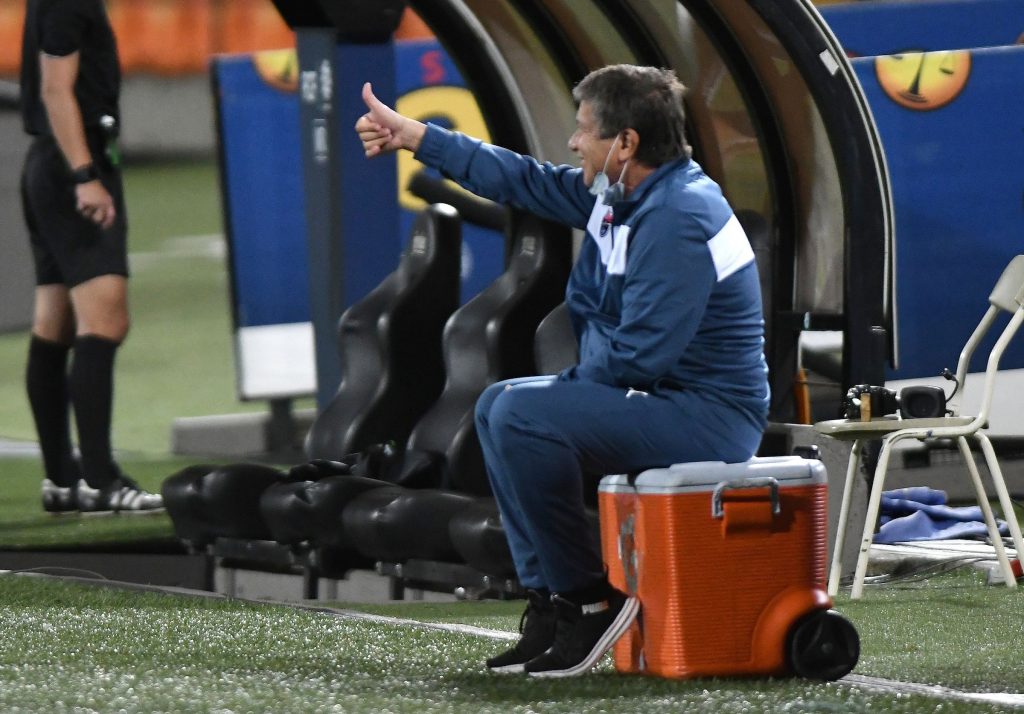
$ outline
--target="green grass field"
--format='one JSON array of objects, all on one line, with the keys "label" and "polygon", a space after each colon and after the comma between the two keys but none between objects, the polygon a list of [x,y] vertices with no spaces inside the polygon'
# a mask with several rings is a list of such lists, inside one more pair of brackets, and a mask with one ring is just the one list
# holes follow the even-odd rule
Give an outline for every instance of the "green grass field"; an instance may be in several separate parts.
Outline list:
[{"label": "green grass field", "polygon": [[[488,674],[481,662],[508,642],[478,635],[423,629],[399,623],[370,622],[277,606],[108,589],[39,578],[0,576],[0,700],[3,711],[252,712],[664,712],[668,711],[767,712],[1001,712],[1008,706],[910,694],[883,693],[857,686],[790,679],[761,679],[672,681],[615,674],[607,660],[597,672],[574,680],[541,680]],[[862,603],[839,603],[861,632],[863,652],[857,674],[950,686],[973,692],[1022,690],[1024,674],[1015,662],[1024,602],[1016,594],[976,584],[972,575],[956,575],[910,590],[872,592]],[[468,623],[505,632],[515,631],[520,604],[464,602],[444,605],[410,604],[364,608],[376,612],[424,621]],[[954,625],[968,616],[977,625],[969,633]],[[930,653],[915,646],[928,631]]]},{"label": "green grass field", "polygon": [[[129,337],[118,354],[113,435],[115,448],[131,453],[166,454],[170,447],[171,422],[177,417],[266,409],[265,403],[240,403],[236,396],[226,263],[223,254],[222,225],[216,167],[212,161],[130,165],[124,173],[130,226],[129,247],[132,274],[129,297],[133,324]],[[22,380],[29,336],[27,331],[0,336],[0,391],[0,438],[35,440]]]}]

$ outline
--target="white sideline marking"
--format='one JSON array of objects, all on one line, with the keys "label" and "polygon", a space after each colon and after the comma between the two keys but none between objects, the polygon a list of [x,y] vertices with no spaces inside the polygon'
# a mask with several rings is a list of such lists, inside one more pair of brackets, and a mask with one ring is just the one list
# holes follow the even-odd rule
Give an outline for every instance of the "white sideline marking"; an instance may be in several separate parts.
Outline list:
[{"label": "white sideline marking", "polygon": [[[223,594],[180,587],[149,585],[71,576],[46,575],[38,573],[24,573],[30,577],[47,577],[84,584],[115,589],[158,592],[210,599],[232,599],[253,604],[272,605],[313,612],[340,618],[464,634],[497,640],[510,641],[520,638],[517,633],[454,623],[425,622],[409,619],[334,608],[306,603],[240,598],[229,598]],[[1024,693],[993,693],[960,691],[942,686],[899,681],[851,673],[835,683],[881,692],[901,694],[914,694],[936,698],[985,703],[1024,708]],[[0,573],[22,574],[15,571],[0,571]]]},{"label": "white sideline marking", "polygon": [[311,611],[346,619],[369,621],[381,624],[398,625],[465,634],[499,640],[515,641],[519,639],[519,633],[495,630],[454,623],[426,622],[416,620],[313,605],[275,601],[255,600],[247,600],[247,602],[277,605]]},{"label": "white sideline marking", "polygon": [[952,689],[938,685],[930,685],[897,681],[859,675],[851,673],[837,682],[883,692],[891,692],[903,694],[914,694],[973,702],[980,702],[1018,707],[1024,707],[1024,694],[1014,693],[998,693],[966,692]]},{"label": "white sideline marking", "polygon": [[129,266],[131,270],[145,269],[157,264],[162,260],[169,258],[199,258],[217,260],[223,260],[227,255],[226,240],[222,233],[200,235],[174,236],[164,238],[156,250],[148,251],[129,251]]},{"label": "white sideline marking", "polygon": [[40,455],[40,451],[37,443],[33,441],[26,441],[0,438],[0,458],[7,457],[31,457]]}]

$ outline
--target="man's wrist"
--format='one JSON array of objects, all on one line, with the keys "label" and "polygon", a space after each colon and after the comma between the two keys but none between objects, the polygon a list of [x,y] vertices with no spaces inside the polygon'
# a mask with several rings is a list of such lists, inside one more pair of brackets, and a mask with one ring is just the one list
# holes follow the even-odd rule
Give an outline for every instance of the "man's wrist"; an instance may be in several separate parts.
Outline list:
[{"label": "man's wrist", "polygon": [[407,119],[406,135],[403,141],[403,147],[415,154],[419,149],[426,131],[426,125],[416,120]]},{"label": "man's wrist", "polygon": [[91,182],[100,178],[99,172],[94,163],[91,162],[75,168],[71,172],[71,179],[74,184],[82,184]]}]

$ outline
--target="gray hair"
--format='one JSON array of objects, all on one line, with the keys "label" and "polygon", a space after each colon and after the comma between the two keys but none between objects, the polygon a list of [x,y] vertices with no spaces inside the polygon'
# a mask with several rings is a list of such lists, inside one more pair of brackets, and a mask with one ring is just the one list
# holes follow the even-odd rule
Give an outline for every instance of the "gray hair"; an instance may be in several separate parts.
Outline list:
[{"label": "gray hair", "polygon": [[691,154],[691,148],[685,138],[685,113],[683,99],[687,88],[678,80],[673,70],[625,64],[607,66],[589,73],[573,90],[573,96],[577,104],[587,101],[597,122],[597,128],[601,138],[609,138],[628,128],[634,129],[641,138],[635,157],[640,163],[653,167]]}]

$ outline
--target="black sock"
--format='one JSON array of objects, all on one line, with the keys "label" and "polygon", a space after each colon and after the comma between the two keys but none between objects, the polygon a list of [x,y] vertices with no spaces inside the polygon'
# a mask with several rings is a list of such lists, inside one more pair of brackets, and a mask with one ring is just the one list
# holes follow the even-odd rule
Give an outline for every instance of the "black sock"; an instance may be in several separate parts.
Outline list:
[{"label": "black sock", "polygon": [[614,588],[609,583],[606,576],[603,577],[584,587],[575,590],[557,593],[562,597],[577,604],[584,604],[598,602],[607,598],[614,592]]},{"label": "black sock", "polygon": [[[531,588],[526,591],[529,593],[535,593],[538,601],[536,604],[543,609],[547,609],[551,607],[551,591],[546,588]],[[530,598],[531,602],[533,602],[533,598]]]},{"label": "black sock", "polygon": [[70,346],[57,343],[32,335],[30,343],[25,378],[27,394],[35,423],[46,477],[60,487],[73,486],[78,476],[73,459],[70,437],[67,362]]},{"label": "black sock", "polygon": [[74,355],[69,377],[70,392],[77,428],[83,473],[90,486],[98,488],[110,483],[116,476],[112,454],[110,436],[113,396],[113,368],[115,355],[120,343],[93,334],[77,337],[74,344]]}]

